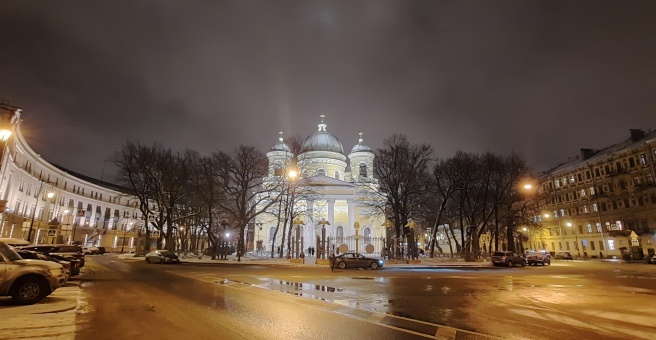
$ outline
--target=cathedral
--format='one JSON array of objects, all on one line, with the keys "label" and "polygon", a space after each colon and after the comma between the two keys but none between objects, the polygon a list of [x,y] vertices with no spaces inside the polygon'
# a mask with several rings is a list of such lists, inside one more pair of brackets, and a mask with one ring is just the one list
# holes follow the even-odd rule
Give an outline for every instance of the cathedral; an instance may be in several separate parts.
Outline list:
[{"label": "cathedral", "polygon": [[[293,188],[299,197],[292,199],[294,214],[292,239],[298,244],[297,248],[307,251],[308,247],[328,247],[335,252],[357,251],[364,254],[379,254],[384,246],[383,239],[385,234],[384,217],[375,211],[369,202],[377,197],[378,183],[373,175],[374,153],[372,149],[364,144],[361,133],[358,141],[347,156],[340,141],[327,131],[327,126],[324,122],[325,115],[321,115],[321,122],[318,126],[318,130],[306,138],[299,153],[296,156],[282,138],[282,132],[278,142],[267,153],[269,163],[267,181],[284,180],[292,186],[297,184],[300,188]],[[284,220],[280,222],[273,208],[272,212],[261,216],[257,224],[263,231],[259,237],[263,242],[262,246],[269,251],[281,245]],[[290,169],[298,173],[298,178],[288,176]],[[323,238],[330,241],[322,243]]]}]

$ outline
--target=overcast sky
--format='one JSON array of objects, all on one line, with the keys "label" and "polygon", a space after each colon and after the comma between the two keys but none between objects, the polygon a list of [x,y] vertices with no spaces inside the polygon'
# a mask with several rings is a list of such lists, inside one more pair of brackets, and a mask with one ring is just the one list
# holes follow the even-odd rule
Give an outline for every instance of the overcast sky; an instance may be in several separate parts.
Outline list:
[{"label": "overcast sky", "polygon": [[23,109],[23,132],[32,148],[49,161],[99,179],[104,161],[128,139],[148,144],[157,141],[174,149],[192,148],[202,153],[231,149],[240,144],[253,145],[266,152],[275,143],[280,131],[305,137],[316,131],[320,113],[326,114],[327,130],[339,139],[348,153],[363,131],[365,144],[377,149],[392,133],[406,134],[412,143],[429,142],[439,157],[450,157],[458,150],[470,152],[522,153],[538,173],[579,154],[579,148],[601,148],[628,139],[630,128],[656,129],[656,1],[401,1],[162,1],[4,1],[0,1],[0,98]]}]

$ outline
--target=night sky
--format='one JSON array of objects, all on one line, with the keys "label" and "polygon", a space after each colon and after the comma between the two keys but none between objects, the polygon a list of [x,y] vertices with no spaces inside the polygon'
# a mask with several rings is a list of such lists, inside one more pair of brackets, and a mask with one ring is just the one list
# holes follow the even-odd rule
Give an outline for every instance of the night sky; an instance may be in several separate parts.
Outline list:
[{"label": "night sky", "polygon": [[49,161],[99,179],[104,161],[128,139],[150,144],[155,140],[176,150],[188,147],[207,154],[245,144],[267,151],[275,143],[280,130],[305,137],[316,131],[322,112],[329,130],[343,143],[346,154],[357,141],[359,131],[364,133],[364,143],[376,149],[392,133],[406,134],[412,143],[429,142],[439,157],[450,157],[458,150],[479,153],[489,151],[504,154],[514,151],[523,154],[537,173],[579,154],[579,148],[601,148],[627,139],[631,128],[656,129],[656,1],[344,1],[0,1],[0,98],[23,109],[23,132],[31,147]]}]

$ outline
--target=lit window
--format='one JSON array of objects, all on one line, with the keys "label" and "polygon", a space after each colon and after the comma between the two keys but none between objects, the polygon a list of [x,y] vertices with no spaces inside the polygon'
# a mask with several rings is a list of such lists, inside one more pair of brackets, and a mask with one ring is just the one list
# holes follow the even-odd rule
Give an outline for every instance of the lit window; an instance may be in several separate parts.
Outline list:
[{"label": "lit window", "polygon": [[601,225],[600,223],[596,223],[596,228],[598,233],[601,233],[602,231]]},{"label": "lit window", "polygon": [[608,240],[608,249],[611,250],[615,250],[614,240]]},{"label": "lit window", "polygon": [[580,193],[581,195],[581,197],[586,197],[586,191],[585,189],[581,189]]},{"label": "lit window", "polygon": [[570,183],[575,183],[575,177],[573,174],[570,178]]},{"label": "lit window", "polygon": [[590,190],[590,195],[593,196],[595,195],[595,191],[594,187],[590,187],[589,192]]},{"label": "lit window", "polygon": [[560,187],[560,180],[558,179],[556,179],[554,183],[555,183],[555,186],[556,188]]},{"label": "lit window", "polygon": [[593,203],[592,208],[593,206],[593,211],[596,212],[598,211],[598,207],[596,203]]},{"label": "lit window", "polygon": [[646,155],[645,154],[641,154],[640,157],[640,163],[644,165],[647,164],[647,163]]},{"label": "lit window", "polygon": [[587,204],[586,206],[585,204],[583,208],[585,214],[589,213],[588,208]]},{"label": "lit window", "polygon": [[622,222],[620,221],[616,221],[617,230],[623,230]]},{"label": "lit window", "polygon": [[588,233],[592,233],[592,225],[588,223],[587,226]]}]

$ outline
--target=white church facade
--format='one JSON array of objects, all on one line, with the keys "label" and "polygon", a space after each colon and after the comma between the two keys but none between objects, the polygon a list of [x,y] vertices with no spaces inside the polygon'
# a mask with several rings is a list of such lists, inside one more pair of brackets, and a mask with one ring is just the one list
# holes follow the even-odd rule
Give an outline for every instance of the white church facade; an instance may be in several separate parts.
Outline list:
[{"label": "white church facade", "polygon": [[[365,254],[380,254],[384,245],[382,240],[385,235],[384,216],[376,212],[370,203],[378,189],[378,183],[374,176],[374,154],[371,148],[363,144],[362,135],[349,154],[345,155],[343,146],[338,139],[327,131],[323,115],[317,131],[306,138],[299,154],[294,155],[281,136],[278,141],[267,154],[269,162],[269,172],[265,182],[283,181],[300,187],[291,189],[303,197],[293,200],[294,207],[293,222],[287,221],[287,228],[292,228],[291,236],[298,245],[296,249],[302,249],[306,252],[309,247],[320,248],[329,247],[326,252],[358,251]],[[280,215],[273,212],[259,216],[258,224],[263,230],[259,236],[266,251],[271,251],[281,245],[284,222],[279,220]],[[299,178],[290,178],[288,172],[291,168],[298,172]],[[325,239],[331,240],[327,243],[321,243]],[[299,254],[290,254],[293,258]]]}]

